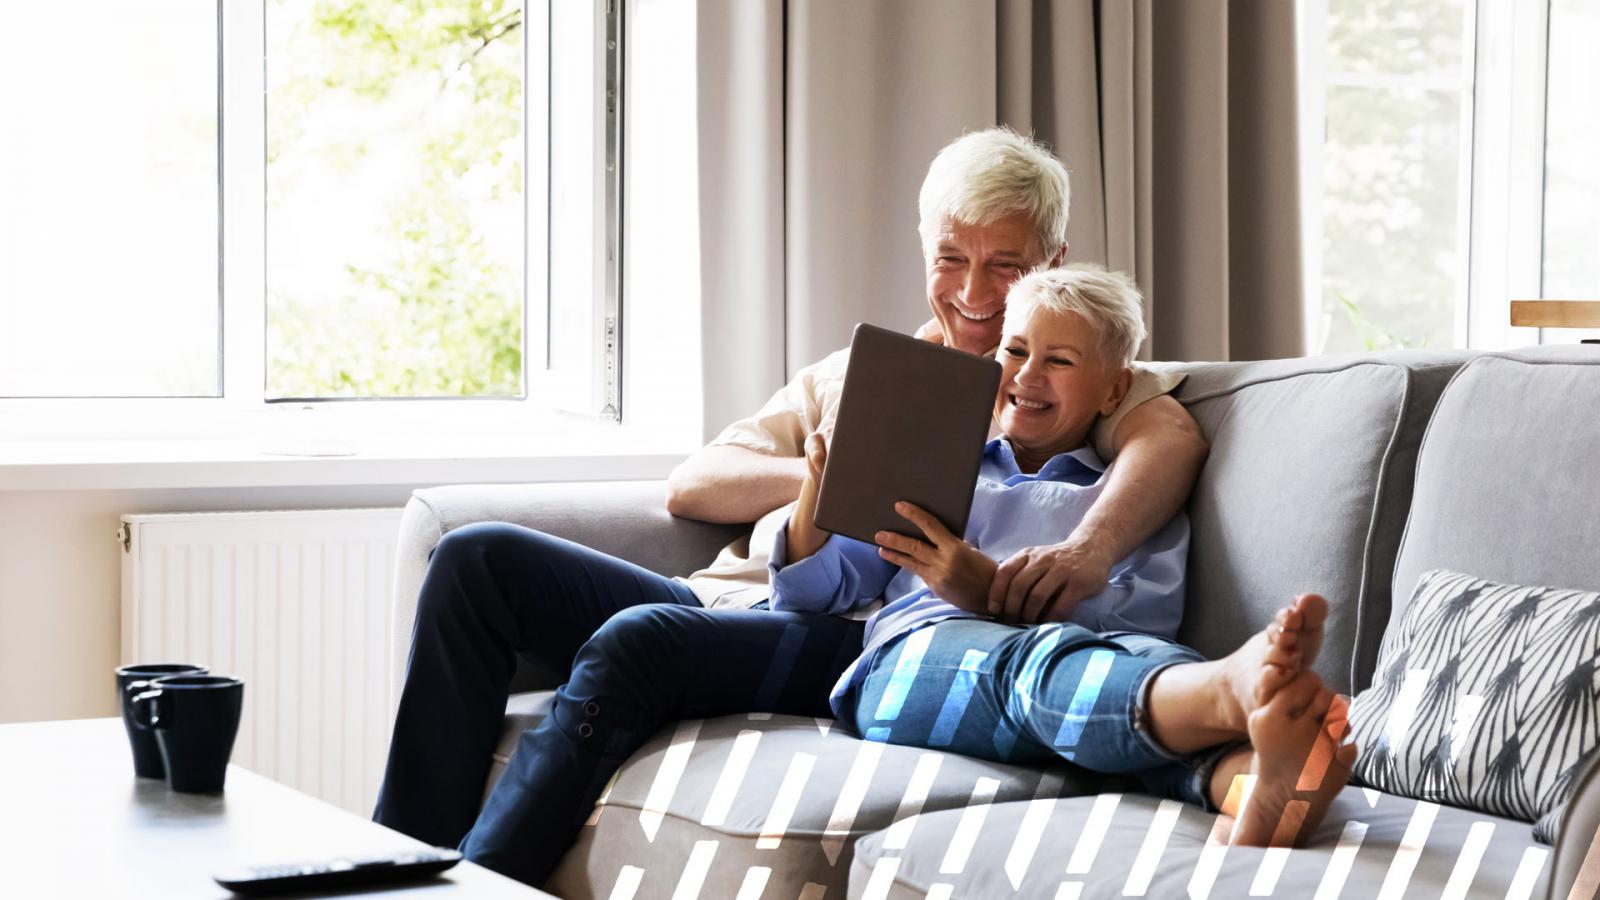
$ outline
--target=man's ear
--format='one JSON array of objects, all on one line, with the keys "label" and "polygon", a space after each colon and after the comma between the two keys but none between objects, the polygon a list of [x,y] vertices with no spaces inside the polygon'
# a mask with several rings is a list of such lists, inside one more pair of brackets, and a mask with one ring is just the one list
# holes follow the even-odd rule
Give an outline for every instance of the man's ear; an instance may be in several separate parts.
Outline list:
[{"label": "man's ear", "polygon": [[1106,416],[1112,414],[1121,404],[1131,386],[1132,370],[1124,366],[1113,381],[1106,398],[1099,409],[1099,415]]},{"label": "man's ear", "polygon": [[1063,242],[1057,251],[1051,258],[1049,262],[1049,267],[1058,267],[1064,264],[1067,257],[1069,244],[1067,242]]}]

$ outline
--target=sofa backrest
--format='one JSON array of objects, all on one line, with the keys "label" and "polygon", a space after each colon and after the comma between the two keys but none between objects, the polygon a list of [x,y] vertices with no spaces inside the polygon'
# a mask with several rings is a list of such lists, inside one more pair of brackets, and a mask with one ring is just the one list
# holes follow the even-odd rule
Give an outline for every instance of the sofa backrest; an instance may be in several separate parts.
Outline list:
[{"label": "sofa backrest", "polygon": [[1410,504],[1416,450],[1435,402],[1450,377],[1472,354],[1464,352],[1403,351],[1243,363],[1187,364],[1175,367],[1189,376],[1176,395],[1201,426],[1212,447],[1188,508],[1192,529],[1186,608],[1179,639],[1213,658],[1233,650],[1297,593],[1318,592],[1328,597],[1331,609],[1324,646],[1314,668],[1332,688],[1347,692],[1363,685],[1377,652],[1387,618],[1394,561]]},{"label": "sofa backrest", "polygon": [[1478,357],[1460,370],[1444,392],[1420,450],[1412,512],[1394,573],[1391,621],[1397,623],[1420,575],[1431,568],[1444,568],[1504,583],[1600,591],[1600,346],[1567,345],[1539,347]]}]

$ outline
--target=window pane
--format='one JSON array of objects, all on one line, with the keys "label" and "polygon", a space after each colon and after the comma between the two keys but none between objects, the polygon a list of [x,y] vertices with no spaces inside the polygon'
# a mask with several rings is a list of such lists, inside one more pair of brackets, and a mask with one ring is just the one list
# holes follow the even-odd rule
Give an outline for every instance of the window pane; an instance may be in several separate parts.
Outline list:
[{"label": "window pane", "polygon": [[1328,6],[1328,67],[1350,72],[1393,74],[1456,74],[1463,64],[1465,14],[1472,4],[1466,0],[1327,0]]},{"label": "window pane", "polygon": [[497,0],[437,0],[400,4],[371,0],[269,0],[267,10],[268,69],[267,194],[267,397],[521,396],[523,390],[524,168],[523,107],[524,28],[522,3]]},{"label": "window pane", "polygon": [[0,13],[0,396],[215,396],[219,390],[219,214],[217,158],[218,24],[215,5],[184,0],[93,0],[66,8],[46,3],[6,3]]},{"label": "window pane", "polygon": [[[1554,0],[1550,10],[1547,97],[1543,295],[1550,298],[1600,299],[1600,169],[1594,162],[1600,155],[1600,112],[1594,104],[1593,91],[1600,82],[1600,63],[1594,49],[1600,39],[1600,5],[1590,0]],[[1564,339],[1572,339],[1576,332],[1563,331]]]},{"label": "window pane", "polygon": [[1412,0],[1330,0],[1322,167],[1322,316],[1312,329],[1325,337],[1321,350],[1328,352],[1453,345],[1466,282],[1466,190],[1470,161],[1463,149],[1470,123],[1467,111],[1471,87],[1463,59],[1466,19],[1473,11],[1471,3]]}]

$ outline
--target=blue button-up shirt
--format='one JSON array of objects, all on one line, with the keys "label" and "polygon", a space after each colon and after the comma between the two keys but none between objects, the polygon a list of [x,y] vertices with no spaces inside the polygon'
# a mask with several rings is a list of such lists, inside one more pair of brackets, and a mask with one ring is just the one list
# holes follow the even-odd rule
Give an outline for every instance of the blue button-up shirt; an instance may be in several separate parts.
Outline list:
[{"label": "blue button-up shirt", "polygon": [[[769,564],[772,588],[771,609],[844,615],[869,609],[881,595],[887,602],[868,619],[863,652],[845,672],[830,695],[836,714],[844,716],[842,697],[864,672],[863,661],[891,639],[945,619],[980,617],[940,600],[915,573],[880,558],[875,545],[832,534],[815,555],[791,565],[787,562],[786,527],[778,530]],[[987,443],[964,539],[998,562],[1025,548],[1060,542],[1069,536],[1099,496],[1106,480],[1106,466],[1089,446],[1054,456],[1035,474],[1021,473],[1009,442],[1003,436]],[[1066,620],[1098,632],[1134,631],[1174,639],[1182,618],[1184,577],[1189,536],[1188,519],[1181,513],[1112,569],[1106,589],[1076,606]]]}]

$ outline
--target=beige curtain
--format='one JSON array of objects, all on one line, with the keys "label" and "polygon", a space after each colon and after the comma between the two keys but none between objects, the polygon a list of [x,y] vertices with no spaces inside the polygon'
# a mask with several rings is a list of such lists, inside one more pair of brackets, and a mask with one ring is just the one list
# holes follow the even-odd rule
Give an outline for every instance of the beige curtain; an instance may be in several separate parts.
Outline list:
[{"label": "beige curtain", "polygon": [[934,152],[962,132],[1003,122],[1054,146],[1073,174],[1069,256],[1131,271],[1148,294],[1151,337],[1144,354],[1157,359],[1252,359],[1302,353],[1294,4],[1286,0],[699,0],[701,233],[707,433],[753,409],[793,371],[846,344],[858,320],[909,331],[927,318],[916,224],[917,188]]}]

